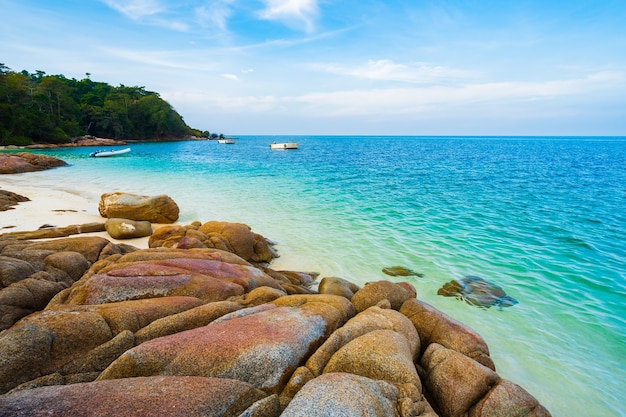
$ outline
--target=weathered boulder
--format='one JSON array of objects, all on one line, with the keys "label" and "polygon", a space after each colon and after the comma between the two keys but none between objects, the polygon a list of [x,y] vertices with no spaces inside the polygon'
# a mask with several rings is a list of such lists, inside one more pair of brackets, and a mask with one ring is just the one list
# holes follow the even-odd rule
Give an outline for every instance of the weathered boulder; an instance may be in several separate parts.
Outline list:
[{"label": "weathered boulder", "polygon": [[339,349],[330,359],[324,369],[324,373],[335,372],[345,372],[398,384],[408,383],[413,385],[417,388],[418,392],[422,392],[422,385],[413,362],[415,352],[411,348],[409,342],[405,336],[392,330],[381,329],[369,332],[354,339]]},{"label": "weathered boulder", "polygon": [[111,218],[118,218],[148,221],[152,223],[173,223],[179,218],[179,207],[168,195],[148,196],[143,196],[134,194],[119,192],[102,194],[98,208],[102,217]]},{"label": "weathered boulder", "polygon": [[390,307],[395,310],[399,310],[404,302],[409,299],[414,298],[416,294],[414,289],[410,284],[402,285],[386,281],[378,281],[368,283],[361,289],[355,293],[351,300],[359,312],[363,311],[370,307],[378,304],[382,301],[386,300],[390,303]]},{"label": "weathered boulder", "polygon": [[67,163],[57,158],[41,154],[35,154],[23,152],[11,154],[0,153],[0,174],[13,174],[27,172],[39,171],[61,166],[66,166]]},{"label": "weathered boulder", "polygon": [[[30,242],[7,240],[3,240],[0,258],[0,330],[7,329],[21,318],[29,314],[42,309],[57,295],[69,287],[83,275],[90,267],[91,263],[85,255],[94,260],[99,257],[108,241],[98,238],[78,238],[78,241],[68,240],[63,239],[55,242]],[[83,251],[82,253],[65,249],[71,249]]]},{"label": "weathered boulder", "polygon": [[41,312],[26,317],[0,334],[0,393],[4,393],[23,383],[58,371],[84,356],[94,349],[126,330],[133,333],[157,319],[177,313],[200,305],[203,301],[190,297],[168,297],[164,298],[130,301],[100,305],[80,306],[54,305]]},{"label": "weathered boulder", "polygon": [[117,218],[109,218],[105,223],[105,229],[110,236],[115,239],[127,239],[145,237],[152,235],[152,227],[150,221],[140,221]]},{"label": "weathered boulder", "polygon": [[420,393],[412,387],[398,386],[385,382],[347,373],[327,373],[308,382],[295,396],[280,417],[353,416],[386,417],[414,416],[436,417],[430,406]]},{"label": "weathered boulder", "polygon": [[520,386],[509,381],[501,379],[477,404],[470,409],[469,417],[497,417],[501,416],[516,417],[549,417],[550,414],[536,399]]},{"label": "weathered boulder", "polygon": [[59,417],[63,416],[82,417],[102,416],[119,417],[151,417],[155,416],[184,417],[226,416],[231,417],[238,417],[258,401],[265,399],[266,394],[244,382],[227,379],[192,377],[155,376],[146,378],[129,378],[122,380],[104,381],[45,387],[0,396],[0,416],[46,416]]},{"label": "weathered boulder", "polygon": [[99,232],[105,231],[105,227],[104,223],[95,222],[83,224],[55,227],[43,227],[39,229],[31,231],[24,231],[8,232],[0,235],[0,238],[4,238],[20,240],[47,239],[65,237],[76,234]]},{"label": "weathered boulder", "polygon": [[350,300],[351,300],[355,293],[361,289],[359,286],[344,279],[336,277],[324,277],[321,281],[318,287],[319,294],[332,294],[342,296]]},{"label": "weathered boulder", "polygon": [[467,415],[471,407],[483,398],[500,379],[497,373],[460,353],[432,342],[423,354],[420,363],[426,374],[424,385],[434,400],[433,406],[437,409],[442,417],[461,417]]},{"label": "weathered boulder", "polygon": [[[388,309],[382,309],[378,307],[371,307],[348,320],[344,325],[333,333],[325,342],[308,360],[306,364],[314,376],[319,376],[325,369],[328,363],[336,352],[355,339],[374,331],[379,330],[391,330],[396,332],[406,338],[409,348],[411,362],[415,359],[420,350],[420,342],[418,334],[410,321],[403,315],[394,310]],[[360,362],[367,366],[365,360]]]},{"label": "weathered boulder", "polygon": [[248,315],[239,314],[230,320],[225,316],[220,320],[203,327],[148,341],[126,352],[100,375],[99,380],[155,375],[190,375],[237,379],[248,383],[271,394],[279,394],[292,373],[298,366],[336,327],[340,321],[337,309],[322,302],[304,303],[299,307],[275,307],[256,312]]},{"label": "weathered boulder", "polygon": [[280,284],[258,269],[248,265],[232,264],[210,259],[177,258],[131,263],[118,262],[99,271],[95,274],[84,278],[73,287],[66,301],[69,304],[100,304],[135,299],[179,295],[198,297],[206,301],[221,301],[233,296],[238,296],[260,286],[268,286],[280,289]]},{"label": "weathered boulder", "polygon": [[262,236],[251,231],[249,226],[239,223],[235,223],[211,221],[204,224],[197,230],[208,237],[208,242],[207,246],[225,250],[232,252],[245,259],[252,262],[270,262],[277,254],[267,240]]},{"label": "weathered boulder", "polygon": [[495,371],[495,365],[490,357],[488,346],[482,337],[472,329],[426,303],[416,299],[410,299],[402,305],[400,312],[408,317],[418,331],[422,344],[423,351],[427,348],[429,344],[436,343],[461,353],[489,368]]}]

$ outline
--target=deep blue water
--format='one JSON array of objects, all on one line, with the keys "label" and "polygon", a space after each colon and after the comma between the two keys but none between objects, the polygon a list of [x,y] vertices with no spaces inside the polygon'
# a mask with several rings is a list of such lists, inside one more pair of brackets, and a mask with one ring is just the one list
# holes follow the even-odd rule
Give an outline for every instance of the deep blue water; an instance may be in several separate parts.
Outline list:
[{"label": "deep blue water", "polygon": [[[50,187],[75,188],[96,202],[101,192],[122,191],[144,194],[168,194],[181,206],[181,222],[220,220],[243,222],[277,243],[281,255],[276,267],[317,271],[323,276],[339,276],[359,283],[388,278],[380,269],[400,264],[424,274],[422,278],[408,278],[417,289],[419,297],[477,330],[487,340],[500,375],[528,389],[556,416],[623,416],[626,374],[626,138],[494,137],[278,137],[240,137],[235,145],[221,145],[213,141],[131,144],[132,153],[116,158],[87,158],[93,148],[61,149],[45,152],[68,160],[70,167],[25,175],[28,180]],[[520,303],[503,309],[480,309],[455,299],[438,296],[437,291],[445,282],[475,274],[503,288]],[[299,141],[300,149],[293,151],[270,151],[268,144],[285,139]]]}]

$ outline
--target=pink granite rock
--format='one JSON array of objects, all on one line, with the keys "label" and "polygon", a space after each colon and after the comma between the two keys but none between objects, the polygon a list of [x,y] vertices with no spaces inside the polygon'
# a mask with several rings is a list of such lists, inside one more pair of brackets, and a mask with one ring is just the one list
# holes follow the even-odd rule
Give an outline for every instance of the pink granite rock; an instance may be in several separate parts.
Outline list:
[{"label": "pink granite rock", "polygon": [[128,378],[123,380],[101,381],[86,383],[45,387],[22,391],[0,397],[0,416],[9,416],[90,417],[97,416],[120,417],[148,417],[161,416],[174,417],[239,416],[258,401],[263,400],[266,396],[263,392],[244,382],[228,379],[193,377],[156,376],[145,378]]}]

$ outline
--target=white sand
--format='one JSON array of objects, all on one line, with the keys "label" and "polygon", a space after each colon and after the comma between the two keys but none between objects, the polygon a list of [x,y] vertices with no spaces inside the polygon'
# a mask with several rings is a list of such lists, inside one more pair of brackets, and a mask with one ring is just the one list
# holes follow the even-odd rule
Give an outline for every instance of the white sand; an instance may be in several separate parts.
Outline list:
[{"label": "white sand", "polygon": [[[82,196],[80,192],[75,193],[23,184],[21,180],[13,178],[9,175],[2,175],[0,179],[0,188],[27,197],[32,201],[18,203],[12,209],[0,212],[0,234],[16,231],[31,231],[39,229],[42,225],[51,225],[57,227],[90,223],[104,223],[107,219],[100,216],[98,209],[98,201],[92,201],[88,198]],[[100,236],[116,243],[124,243],[140,248],[148,248],[148,237],[135,239],[119,240],[112,239],[106,232],[80,234],[72,236]],[[162,226],[153,224],[153,229]]]}]

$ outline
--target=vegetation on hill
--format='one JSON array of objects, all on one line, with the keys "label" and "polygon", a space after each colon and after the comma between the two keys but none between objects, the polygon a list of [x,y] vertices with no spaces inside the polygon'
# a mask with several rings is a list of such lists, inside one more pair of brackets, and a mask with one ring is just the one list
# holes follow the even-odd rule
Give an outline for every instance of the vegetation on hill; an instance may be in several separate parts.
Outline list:
[{"label": "vegetation on hill", "polygon": [[0,63],[0,145],[25,145],[33,143],[63,143],[70,142],[72,137],[85,135],[122,140],[126,139],[151,140],[182,138],[190,135],[207,136],[210,132],[201,132],[188,126],[177,112],[155,92],[147,91],[144,87],[112,86],[106,83],[91,81],[89,72],[83,80],[69,79],[62,75],[47,75],[42,71],[37,71],[33,74],[26,71],[16,72]]}]

